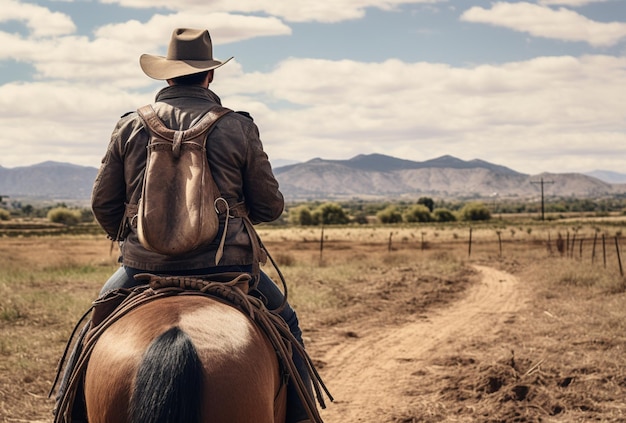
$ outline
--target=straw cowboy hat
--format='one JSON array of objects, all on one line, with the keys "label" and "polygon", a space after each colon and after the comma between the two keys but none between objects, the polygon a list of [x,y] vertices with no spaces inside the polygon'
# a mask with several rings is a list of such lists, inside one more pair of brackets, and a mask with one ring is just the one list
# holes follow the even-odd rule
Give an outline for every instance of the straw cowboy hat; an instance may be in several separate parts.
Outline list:
[{"label": "straw cowboy hat", "polygon": [[154,79],[163,80],[193,74],[218,68],[232,59],[232,57],[225,61],[220,61],[213,58],[211,39],[208,30],[180,28],[174,30],[171,38],[166,57],[147,54],[143,54],[140,58],[140,65],[145,74]]}]

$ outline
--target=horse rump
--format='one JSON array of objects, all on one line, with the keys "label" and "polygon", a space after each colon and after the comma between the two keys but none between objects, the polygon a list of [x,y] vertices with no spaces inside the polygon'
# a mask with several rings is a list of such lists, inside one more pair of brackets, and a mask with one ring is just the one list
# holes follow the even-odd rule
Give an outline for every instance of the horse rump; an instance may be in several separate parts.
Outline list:
[{"label": "horse rump", "polygon": [[201,416],[203,367],[196,350],[190,337],[178,327],[174,326],[153,340],[144,354],[137,372],[135,384],[129,407],[130,421],[137,423],[175,423],[180,422],[199,423]]}]

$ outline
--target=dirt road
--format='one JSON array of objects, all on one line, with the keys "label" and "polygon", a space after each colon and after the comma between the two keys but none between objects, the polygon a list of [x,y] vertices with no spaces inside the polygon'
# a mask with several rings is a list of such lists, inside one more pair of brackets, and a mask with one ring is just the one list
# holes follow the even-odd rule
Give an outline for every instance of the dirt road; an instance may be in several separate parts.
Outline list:
[{"label": "dirt road", "polygon": [[328,346],[323,356],[319,357],[325,364],[324,371],[328,386],[336,400],[320,413],[326,422],[371,422],[382,421],[381,417],[397,414],[412,398],[406,394],[411,388],[412,381],[433,355],[454,354],[462,343],[476,336],[483,338],[489,333],[494,333],[524,305],[525,299],[514,276],[489,267],[476,266],[482,277],[480,282],[469,289],[464,298],[444,308],[429,312],[427,316],[417,316],[410,322],[397,327],[372,324],[353,329],[352,335],[344,338],[343,342]]}]

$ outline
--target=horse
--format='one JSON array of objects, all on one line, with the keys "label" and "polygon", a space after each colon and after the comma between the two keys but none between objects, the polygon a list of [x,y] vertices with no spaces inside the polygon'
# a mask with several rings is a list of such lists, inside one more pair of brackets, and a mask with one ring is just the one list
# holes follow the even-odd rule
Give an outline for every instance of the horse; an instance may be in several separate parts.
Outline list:
[{"label": "horse", "polygon": [[239,422],[284,423],[286,408],[286,391],[280,365],[275,350],[265,334],[241,311],[215,298],[203,296],[183,296],[178,295],[160,298],[142,305],[122,316],[102,333],[94,346],[85,372],[84,393],[89,423],[171,423],[175,422],[196,423],[234,423]]}]

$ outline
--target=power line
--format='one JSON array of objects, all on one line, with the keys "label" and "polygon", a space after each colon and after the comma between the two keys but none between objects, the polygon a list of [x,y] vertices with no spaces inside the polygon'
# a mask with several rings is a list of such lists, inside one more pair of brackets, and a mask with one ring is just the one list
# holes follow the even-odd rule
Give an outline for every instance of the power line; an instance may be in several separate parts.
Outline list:
[{"label": "power line", "polygon": [[541,177],[540,181],[531,181],[531,184],[540,184],[541,188],[541,220],[544,221],[545,219],[544,197],[544,185],[548,184],[552,184],[555,182],[553,181],[546,181],[542,178]]}]

